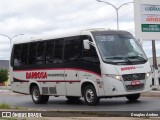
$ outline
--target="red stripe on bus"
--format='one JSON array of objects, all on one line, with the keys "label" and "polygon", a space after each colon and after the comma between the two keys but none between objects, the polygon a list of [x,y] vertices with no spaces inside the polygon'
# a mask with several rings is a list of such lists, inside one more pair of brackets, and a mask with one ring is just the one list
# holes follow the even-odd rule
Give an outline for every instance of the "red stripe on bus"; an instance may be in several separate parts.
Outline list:
[{"label": "red stripe on bus", "polygon": [[49,80],[50,81],[46,80],[47,81],[43,80],[44,81],[39,80],[36,82],[82,82],[80,80],[76,81],[78,80],[65,80],[67,81],[63,80],[58,81],[57,79],[57,81],[53,80],[55,81]]},{"label": "red stripe on bus", "polygon": [[66,68],[43,68],[45,69],[39,68],[41,69],[34,69],[22,70],[12,70],[15,72],[19,72],[28,71],[32,71],[45,70],[64,70]]},{"label": "red stripe on bus", "polygon": [[88,73],[94,74],[100,77],[101,77],[101,75],[92,71],[83,69],[77,68],[63,68],[66,70],[76,70],[86,72],[90,72]]},{"label": "red stripe on bus", "polygon": [[[34,81],[41,82],[82,82],[79,80],[36,80]],[[15,78],[13,78],[20,82],[29,82],[31,80],[23,80]]]},{"label": "red stripe on bus", "polygon": [[97,75],[97,76],[101,77],[101,75],[92,71],[78,68],[46,68],[44,69],[36,69],[22,70],[14,70],[14,72],[19,72],[32,71],[46,70],[74,70],[86,72]]}]

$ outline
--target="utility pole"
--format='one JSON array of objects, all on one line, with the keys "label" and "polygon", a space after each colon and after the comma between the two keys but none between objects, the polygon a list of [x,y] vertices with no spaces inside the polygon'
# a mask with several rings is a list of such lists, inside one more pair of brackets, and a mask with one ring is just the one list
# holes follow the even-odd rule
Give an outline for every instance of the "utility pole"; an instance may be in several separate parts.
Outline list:
[{"label": "utility pole", "polygon": [[153,68],[154,82],[154,86],[152,86],[156,88],[154,89],[157,89],[159,85],[158,74],[158,69],[157,62],[156,51],[155,40],[152,40],[152,47],[153,61]]}]

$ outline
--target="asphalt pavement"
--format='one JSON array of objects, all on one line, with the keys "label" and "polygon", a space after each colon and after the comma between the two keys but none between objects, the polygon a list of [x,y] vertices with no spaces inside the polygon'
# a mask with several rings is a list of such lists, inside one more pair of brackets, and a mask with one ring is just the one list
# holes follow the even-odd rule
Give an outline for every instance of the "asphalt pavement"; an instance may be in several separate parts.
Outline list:
[{"label": "asphalt pavement", "polygon": [[[135,103],[130,104],[125,97],[119,98],[105,99],[101,99],[101,100],[97,108],[95,109],[91,109],[89,105],[88,107],[84,102],[83,98],[82,98],[77,101],[68,101],[64,96],[58,97],[54,97],[50,96],[50,98],[48,104],[36,105],[33,103],[30,95],[26,95],[15,93],[10,90],[10,86],[0,86],[0,92],[1,96],[0,99],[0,103],[6,103],[12,106],[24,107],[40,109],[51,110],[90,110],[103,111],[101,110],[108,111],[112,111],[110,110],[116,111],[120,110],[126,111],[131,110],[136,111],[140,104],[143,107],[138,110],[142,110],[148,109],[155,110],[160,110],[158,104],[160,104],[159,100],[160,96],[160,90],[153,90],[149,92],[143,93],[141,95],[140,100]],[[127,108],[130,106],[130,109]],[[81,106],[81,107],[78,106],[82,105]],[[71,106],[68,106],[69,105]]]},{"label": "asphalt pavement", "polygon": [[[10,87],[1,87],[0,85],[0,95],[1,93],[0,100],[0,104],[5,103],[11,105],[9,106],[20,108],[20,110],[26,109],[30,111],[32,110],[49,111],[82,111],[82,112],[86,111],[90,111],[92,112],[97,111],[101,112],[102,111],[108,111],[115,112],[119,111],[119,113],[125,111],[123,112],[130,111],[144,111],[148,112],[149,111],[153,112],[160,111],[160,106],[159,108],[160,101],[159,99],[160,95],[160,91],[158,90],[154,90],[150,92],[144,93],[142,95],[139,100],[133,103],[128,102],[126,98],[122,97],[123,98],[102,99],[98,105],[96,106],[89,106],[85,104],[83,99],[81,98],[80,100],[73,102],[69,101],[64,97],[53,97],[51,96],[48,103],[46,104],[40,104],[38,105],[33,103],[30,95],[26,95],[15,93],[14,94],[11,90],[10,92]],[[79,117],[81,118],[75,117],[61,117],[55,118],[57,117],[51,118],[43,118],[43,120],[49,120],[53,119],[60,120],[71,120],[75,119],[80,120],[95,120],[99,119],[106,120],[114,120],[118,118],[116,117],[106,117],[108,118],[100,117],[96,118],[97,117],[90,117]],[[124,117],[120,117],[119,120],[140,120],[141,118]],[[155,119],[153,120],[159,119],[159,117]],[[151,118],[148,119],[152,120]]]}]

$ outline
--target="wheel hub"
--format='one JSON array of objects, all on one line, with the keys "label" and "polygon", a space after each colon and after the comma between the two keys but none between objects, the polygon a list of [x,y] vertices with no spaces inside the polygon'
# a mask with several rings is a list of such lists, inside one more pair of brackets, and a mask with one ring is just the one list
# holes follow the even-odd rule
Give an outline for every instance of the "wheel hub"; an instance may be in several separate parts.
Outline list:
[{"label": "wheel hub", "polygon": [[35,89],[33,92],[33,98],[36,102],[39,98],[39,94],[38,90]]},{"label": "wheel hub", "polygon": [[92,102],[94,99],[94,94],[92,90],[90,89],[89,88],[86,92],[86,99],[88,102]]}]

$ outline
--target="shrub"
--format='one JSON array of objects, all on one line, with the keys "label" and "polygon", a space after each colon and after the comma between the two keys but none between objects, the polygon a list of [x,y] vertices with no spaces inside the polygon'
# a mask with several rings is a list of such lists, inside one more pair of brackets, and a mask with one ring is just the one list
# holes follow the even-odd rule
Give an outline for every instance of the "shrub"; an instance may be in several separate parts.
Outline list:
[{"label": "shrub", "polygon": [[6,69],[0,69],[0,83],[6,82],[7,81],[9,77],[8,76],[8,70]]}]

